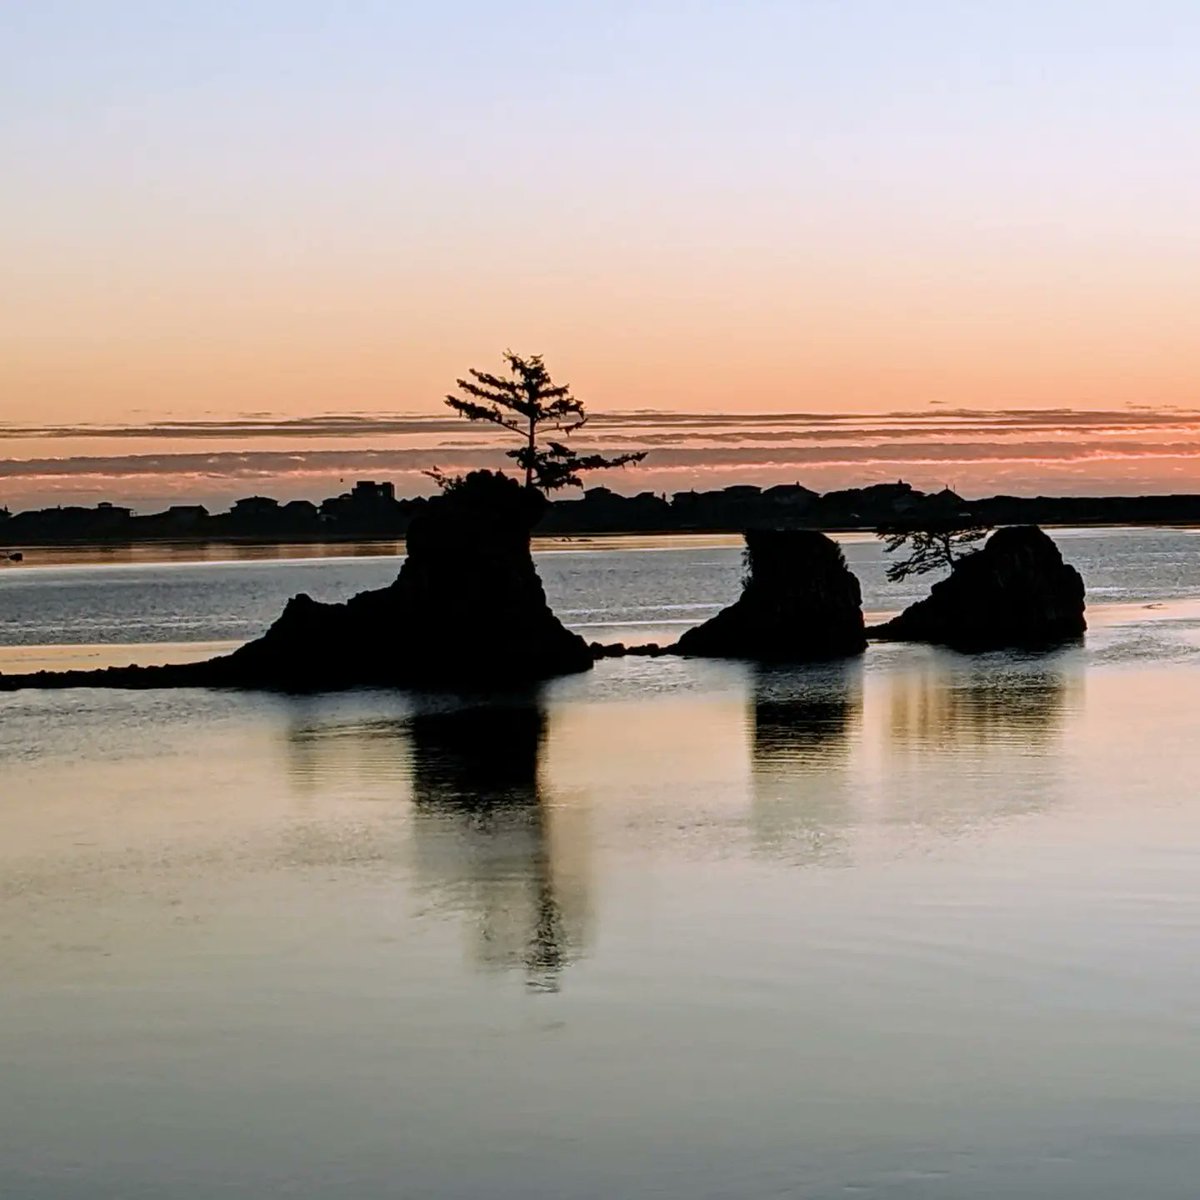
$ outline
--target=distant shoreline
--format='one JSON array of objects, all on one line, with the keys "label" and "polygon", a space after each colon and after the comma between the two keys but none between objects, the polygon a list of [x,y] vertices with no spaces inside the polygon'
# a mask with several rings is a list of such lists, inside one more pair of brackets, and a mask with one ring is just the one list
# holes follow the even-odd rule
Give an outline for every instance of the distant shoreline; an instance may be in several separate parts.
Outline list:
[{"label": "distant shoreline", "polygon": [[[804,528],[830,532],[873,532],[882,526],[954,523],[990,526],[1034,524],[1046,527],[1200,527],[1200,494],[1097,497],[1017,497],[963,498],[947,488],[929,495],[899,481],[819,494],[797,483],[763,488],[746,485],[715,490],[626,496],[602,487],[588,489],[581,497],[552,499],[533,533],[535,538],[583,539],[738,535],[752,528]],[[428,497],[396,498],[392,484],[359,480],[350,492],[321,502],[293,501],[283,504],[261,495],[240,500],[227,512],[211,513],[201,505],[175,505],[163,512],[144,515],[107,503],[90,508],[66,506],[11,514],[0,508],[0,553],[10,554],[40,547],[95,549],[135,546],[328,546],[402,543],[411,522],[424,511]]]},{"label": "distant shoreline", "polygon": [[[0,541],[0,555],[9,549],[21,551],[58,550],[117,550],[137,548],[207,548],[256,549],[377,546],[381,549],[391,546],[404,547],[406,534],[348,534],[205,536],[160,536],[105,538],[48,538],[34,542]],[[532,530],[531,537],[535,550],[563,543],[589,543],[636,539],[659,540],[740,539],[748,526],[734,528],[631,528],[569,532]],[[1172,520],[1102,520],[1028,521],[1019,523],[1036,524],[1048,529],[1079,528],[1113,529],[1128,528],[1200,529],[1200,516]],[[832,535],[847,534],[875,535],[879,526],[872,523],[859,525],[798,525]]]},{"label": "distant shoreline", "polygon": [[[265,562],[336,558],[359,559],[398,557],[406,552],[404,537],[341,537],[333,538],[170,538],[49,542],[21,547],[23,562],[0,562],[0,577],[26,569],[91,565],[136,566]],[[739,547],[742,543],[740,530],[686,530],[640,531],[534,534],[532,548],[535,553],[634,550],[655,550]],[[1074,522],[1044,526],[1049,529],[1200,529],[1199,520],[1184,522]],[[873,527],[826,529],[831,535],[856,535],[873,539]]]}]

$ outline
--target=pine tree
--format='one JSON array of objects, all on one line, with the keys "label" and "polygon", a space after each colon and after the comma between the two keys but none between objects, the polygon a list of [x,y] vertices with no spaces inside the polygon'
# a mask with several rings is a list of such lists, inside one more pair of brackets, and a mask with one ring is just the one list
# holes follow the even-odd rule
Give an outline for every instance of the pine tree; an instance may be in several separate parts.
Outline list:
[{"label": "pine tree", "polygon": [[952,568],[955,562],[974,551],[977,543],[987,535],[992,526],[960,520],[929,521],[921,525],[893,525],[881,527],[875,535],[885,542],[885,553],[892,554],[906,547],[909,551],[907,558],[889,564],[886,574],[889,582],[899,582],[912,575],[918,575],[943,568]]},{"label": "pine tree", "polygon": [[[572,397],[569,386],[553,384],[540,354],[525,358],[506,350],[507,377],[471,369],[468,378],[455,381],[462,394],[447,394],[445,403],[470,421],[488,421],[520,435],[523,445],[505,452],[524,471],[525,487],[536,487],[546,492],[573,485],[581,486],[581,472],[622,466],[643,460],[646,452],[628,453],[609,458],[598,454],[580,455],[562,441],[543,440],[543,435],[552,430],[566,438],[588,421],[582,402]],[[430,473],[444,486],[448,479],[436,470]]]}]

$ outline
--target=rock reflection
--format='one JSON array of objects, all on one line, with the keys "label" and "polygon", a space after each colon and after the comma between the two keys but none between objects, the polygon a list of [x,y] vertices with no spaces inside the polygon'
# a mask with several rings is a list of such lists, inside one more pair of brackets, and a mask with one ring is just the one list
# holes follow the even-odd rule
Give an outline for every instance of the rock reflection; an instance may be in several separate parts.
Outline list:
[{"label": "rock reflection", "polygon": [[[470,958],[484,969],[522,970],[531,990],[557,990],[563,970],[583,952],[590,923],[588,846],[583,812],[577,804],[555,804],[545,782],[542,762],[548,727],[547,713],[535,695],[488,701],[463,697],[391,697],[365,692],[361,696],[318,702],[301,699],[292,704],[286,745],[290,778],[301,806],[295,814],[286,853],[290,864],[361,867],[372,863],[411,863],[418,887],[440,908],[466,919],[471,929]],[[412,810],[397,805],[411,787]]]},{"label": "rock reflection", "polygon": [[752,769],[752,824],[756,845],[762,850],[804,862],[845,861],[848,856],[846,829],[853,821],[854,791],[847,778],[853,742],[861,726],[862,688],[860,665],[854,663],[800,668],[758,668],[753,676],[749,725]]},{"label": "rock reflection", "polygon": [[939,650],[886,674],[880,679],[884,741],[883,771],[888,782],[892,820],[957,832],[1001,819],[1044,810],[1055,802],[1061,788],[1059,744],[1079,679],[1073,650],[1043,656],[994,655],[970,660]]},{"label": "rock reflection", "polygon": [[521,969],[531,990],[557,990],[565,967],[583,951],[590,917],[586,868],[586,843],[577,827],[579,814],[551,804],[542,778],[541,763],[548,722],[540,702],[532,701],[418,710],[409,721],[412,790],[415,807],[413,838],[417,870],[423,881],[436,888],[445,901],[472,919],[472,958],[486,969]]},{"label": "rock reflection", "polygon": [[1070,681],[1068,652],[1058,655],[1025,659],[1006,656],[1002,661],[967,659],[937,651],[929,661],[892,674],[887,678],[889,735],[894,749],[935,749],[1007,745],[1034,749],[1052,742],[1061,730]]}]

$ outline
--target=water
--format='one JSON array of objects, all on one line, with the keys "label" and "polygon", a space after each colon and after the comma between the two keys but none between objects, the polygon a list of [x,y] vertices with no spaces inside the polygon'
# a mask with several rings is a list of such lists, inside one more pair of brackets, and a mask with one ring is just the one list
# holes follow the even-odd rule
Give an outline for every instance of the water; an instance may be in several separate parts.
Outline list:
[{"label": "water", "polygon": [[[320,600],[339,601],[359,590],[384,586],[395,577],[400,561],[398,547],[372,546],[368,557],[349,557],[343,545],[335,557],[312,558],[313,548],[283,547],[264,558],[262,548],[214,547],[206,561],[193,561],[195,549],[168,563],[145,561],[146,547],[116,563],[101,561],[122,552],[100,552],[80,561],[59,562],[59,555],[40,555],[54,565],[38,566],[39,552],[29,552],[30,565],[0,568],[0,646],[194,643],[237,643],[259,635],[276,617],[290,596],[305,591]],[[537,554],[539,567],[551,603],[566,622],[591,639],[674,640],[682,629],[706,619],[738,595],[742,570],[740,538],[719,536],[669,539],[637,538],[555,543]],[[1200,530],[1058,530],[1055,535],[1088,581],[1090,603],[1153,603],[1200,595]],[[841,539],[848,561],[863,584],[865,609],[874,616],[897,611],[926,592],[928,579],[911,579],[900,585],[886,583],[881,545],[870,535],[846,535]]]},{"label": "water", "polygon": [[[1194,533],[1115,530],[1059,536],[1090,584],[1092,629],[1085,644],[1048,655],[959,656],[922,647],[873,646],[860,664],[789,670],[658,659],[603,660],[593,672],[479,709],[454,697],[370,692],[307,699],[209,693],[21,693],[0,697],[0,954],[5,967],[0,1035],[0,1195],[19,1197],[583,1197],[1192,1198],[1199,1169],[1200,822],[1193,715],[1200,709],[1200,572]],[[295,587],[333,598],[391,577],[395,562],[340,560],[268,564],[68,567],[0,573],[0,604],[10,659],[69,662],[157,647],[164,657],[255,631]],[[591,637],[667,636],[736,593],[740,565],[733,544],[548,554],[539,561],[552,601]],[[847,545],[873,611],[892,611],[907,597],[883,585],[877,546],[858,538]]]}]

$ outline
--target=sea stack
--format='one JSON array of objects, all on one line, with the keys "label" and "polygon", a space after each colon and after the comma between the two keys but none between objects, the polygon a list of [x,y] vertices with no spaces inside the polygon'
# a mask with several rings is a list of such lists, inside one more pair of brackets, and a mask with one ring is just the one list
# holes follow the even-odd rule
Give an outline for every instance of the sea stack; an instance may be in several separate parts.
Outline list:
[{"label": "sea stack", "polygon": [[910,606],[894,619],[869,631],[874,638],[939,644],[966,651],[1048,647],[1080,637],[1086,631],[1084,581],[1077,570],[1065,562],[1055,542],[1037,526],[1015,526],[997,529],[980,550],[956,561],[949,576],[933,585],[929,597]]},{"label": "sea stack", "polygon": [[207,686],[309,691],[365,686],[510,686],[592,668],[593,658],[585,640],[567,630],[549,608],[530,553],[530,532],[547,502],[540,494],[503,475],[476,471],[430,502],[409,527],[406,558],[396,580],[388,587],[361,593],[342,603],[321,603],[304,594],[294,597],[264,635],[230,654],[198,664],[0,676],[0,691],[21,687],[156,687]]},{"label": "sea stack", "polygon": [[747,530],[743,592],[737,601],[703,624],[683,634],[673,650],[687,656],[738,658],[764,663],[799,663],[831,660],[861,653],[866,646],[859,580],[849,571],[839,545],[821,532],[800,530]]}]

